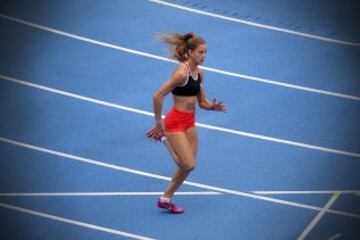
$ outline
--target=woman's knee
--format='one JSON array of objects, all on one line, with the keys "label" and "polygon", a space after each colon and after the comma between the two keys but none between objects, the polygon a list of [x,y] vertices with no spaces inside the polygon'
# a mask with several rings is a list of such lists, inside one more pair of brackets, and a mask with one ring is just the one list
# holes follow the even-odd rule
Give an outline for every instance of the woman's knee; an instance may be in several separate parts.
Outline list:
[{"label": "woman's knee", "polygon": [[195,168],[195,162],[188,162],[190,163],[185,163],[179,164],[179,166],[180,170],[188,172],[193,171]]}]

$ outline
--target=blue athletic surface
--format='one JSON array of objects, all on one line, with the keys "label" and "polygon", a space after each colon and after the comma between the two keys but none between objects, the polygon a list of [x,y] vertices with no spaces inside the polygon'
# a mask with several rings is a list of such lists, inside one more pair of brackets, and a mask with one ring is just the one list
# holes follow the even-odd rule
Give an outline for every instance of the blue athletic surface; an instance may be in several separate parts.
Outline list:
[{"label": "blue athletic surface", "polygon": [[[352,240],[360,239],[360,26],[359,4],[355,1],[320,1],[174,0],[170,1],[122,0],[57,2],[40,0],[30,1],[0,1],[0,239],[256,239],[299,239]],[[210,100],[214,97],[228,105],[228,114],[209,112],[198,109],[196,118],[199,137],[199,147],[196,167],[173,200],[185,209],[185,214],[174,216],[158,209],[155,204],[176,167],[164,145],[147,140],[144,133],[153,125],[152,98],[154,93],[170,76],[177,64],[167,60],[167,46],[155,40],[157,33],[193,31],[207,40],[208,54],[204,65],[206,94]],[[164,102],[163,115],[172,107],[171,95]],[[245,20],[252,24],[242,23],[237,20]]]}]

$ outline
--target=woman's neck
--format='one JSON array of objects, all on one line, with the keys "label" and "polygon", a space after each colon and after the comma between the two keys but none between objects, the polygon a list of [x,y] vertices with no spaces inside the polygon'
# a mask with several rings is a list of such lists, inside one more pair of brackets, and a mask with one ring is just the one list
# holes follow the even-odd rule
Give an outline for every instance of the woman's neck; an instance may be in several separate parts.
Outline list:
[{"label": "woman's neck", "polygon": [[191,59],[189,59],[186,61],[192,72],[196,72],[198,64],[197,64]]}]

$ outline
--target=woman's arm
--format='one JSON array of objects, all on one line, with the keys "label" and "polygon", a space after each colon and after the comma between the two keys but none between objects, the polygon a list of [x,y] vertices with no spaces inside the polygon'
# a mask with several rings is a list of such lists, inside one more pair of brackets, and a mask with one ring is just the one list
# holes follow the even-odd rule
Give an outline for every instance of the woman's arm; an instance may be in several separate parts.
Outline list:
[{"label": "woman's arm", "polygon": [[153,97],[153,107],[155,118],[155,126],[148,131],[147,134],[148,137],[151,138],[157,137],[159,134],[163,133],[162,120],[161,116],[164,97],[170,93],[175,87],[183,82],[186,78],[186,71],[185,67],[180,64],[175,70],[170,79],[163,84],[156,92]]},{"label": "woman's arm", "polygon": [[198,99],[198,103],[200,108],[207,110],[211,110],[225,112],[227,111],[226,106],[222,103],[224,102],[217,102],[215,98],[214,98],[212,102],[209,101],[206,96],[204,86],[204,75],[202,70],[200,70],[200,74],[201,76],[202,82],[201,86],[200,91],[197,97]]},{"label": "woman's arm", "polygon": [[161,119],[162,105],[164,97],[170,93],[175,87],[183,82],[187,76],[184,67],[185,66],[179,65],[175,70],[174,72],[168,81],[157,90],[153,97],[153,105],[155,117],[155,122],[157,123],[161,123]]}]

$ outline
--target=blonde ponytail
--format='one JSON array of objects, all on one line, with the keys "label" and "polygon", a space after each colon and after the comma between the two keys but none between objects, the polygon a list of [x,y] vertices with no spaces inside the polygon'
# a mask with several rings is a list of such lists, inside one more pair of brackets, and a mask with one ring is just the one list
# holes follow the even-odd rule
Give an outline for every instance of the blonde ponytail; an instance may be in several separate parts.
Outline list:
[{"label": "blonde ponytail", "polygon": [[188,51],[190,50],[194,50],[198,45],[205,44],[205,42],[203,38],[199,36],[197,36],[193,33],[192,32],[184,34],[174,33],[162,34],[158,36],[158,40],[166,43],[170,45],[169,52],[170,50],[170,58],[175,59],[181,62],[186,61],[188,58]]}]

